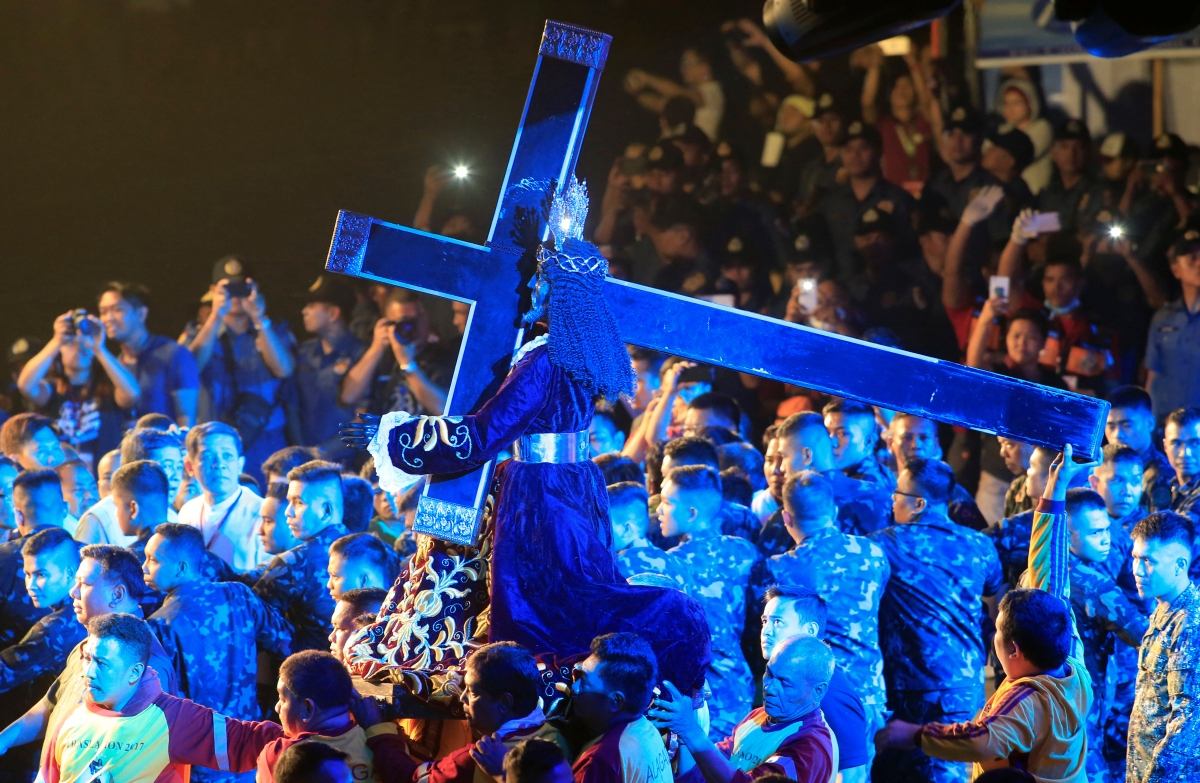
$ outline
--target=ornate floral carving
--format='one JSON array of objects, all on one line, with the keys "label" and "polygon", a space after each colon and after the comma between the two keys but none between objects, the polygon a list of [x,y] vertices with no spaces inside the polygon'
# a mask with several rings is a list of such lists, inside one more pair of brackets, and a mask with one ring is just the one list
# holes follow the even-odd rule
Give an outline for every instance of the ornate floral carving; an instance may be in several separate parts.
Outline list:
[{"label": "ornate floral carving", "polygon": [[377,622],[357,632],[346,648],[351,672],[370,680],[400,683],[415,696],[453,714],[461,714],[462,664],[471,651],[488,640],[490,611],[487,581],[491,554],[490,515],[494,509],[490,496],[485,506],[478,549],[453,544],[418,535],[418,547],[381,606]]},{"label": "ornate floral carving", "polygon": [[547,21],[539,53],[544,56],[548,56],[577,63],[600,71],[604,68],[611,43],[611,36],[587,29],[552,21]]},{"label": "ornate floral carving", "polygon": [[370,217],[343,210],[339,214],[327,261],[327,270],[354,275],[361,272],[372,220]]},{"label": "ornate floral carving", "polygon": [[475,545],[478,532],[479,511],[472,507],[439,500],[427,496],[420,498],[413,532],[430,535],[440,539],[468,546]]}]

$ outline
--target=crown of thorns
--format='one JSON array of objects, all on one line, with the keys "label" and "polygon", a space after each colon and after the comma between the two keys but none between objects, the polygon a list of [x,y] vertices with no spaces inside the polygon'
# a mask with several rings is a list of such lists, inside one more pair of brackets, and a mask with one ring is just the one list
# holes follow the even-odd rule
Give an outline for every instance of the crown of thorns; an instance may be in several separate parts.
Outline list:
[{"label": "crown of thorns", "polygon": [[546,271],[551,268],[575,274],[592,275],[603,277],[608,274],[609,264],[594,245],[580,241],[570,242],[571,248],[553,249],[542,246],[538,248],[537,255],[540,271]]}]

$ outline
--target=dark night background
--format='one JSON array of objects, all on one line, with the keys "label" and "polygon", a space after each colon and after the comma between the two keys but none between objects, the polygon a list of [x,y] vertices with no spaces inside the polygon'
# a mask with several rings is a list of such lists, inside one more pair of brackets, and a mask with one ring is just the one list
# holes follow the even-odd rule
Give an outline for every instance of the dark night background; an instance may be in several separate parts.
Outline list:
[{"label": "dark night background", "polygon": [[459,0],[0,0],[0,172],[0,266],[5,272],[0,304],[0,344],[6,349],[18,335],[50,336],[52,318],[72,307],[94,308],[99,285],[111,278],[146,282],[154,296],[151,329],[176,337],[209,283],[212,263],[224,253],[242,253],[256,269],[273,316],[299,328],[299,295],[322,269],[337,210],[342,208],[410,224],[427,164],[467,162],[478,173],[466,191],[489,221],[516,127],[546,17],[607,31],[615,39],[578,166],[598,200],[610,162],[632,137],[653,138],[657,126],[621,90],[622,76],[635,65],[676,78],[680,48],[700,36],[714,37],[719,20],[762,11],[756,0]]}]

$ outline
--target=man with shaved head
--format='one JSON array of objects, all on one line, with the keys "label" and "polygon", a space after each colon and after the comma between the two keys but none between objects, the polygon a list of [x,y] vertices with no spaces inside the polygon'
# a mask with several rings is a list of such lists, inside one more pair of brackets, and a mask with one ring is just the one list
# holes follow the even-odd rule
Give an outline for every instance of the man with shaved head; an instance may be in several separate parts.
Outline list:
[{"label": "man with shaved head", "polygon": [[340,467],[336,464],[314,459],[290,471],[286,512],[287,526],[299,545],[273,558],[264,575],[254,584],[254,591],[262,601],[280,612],[294,627],[293,650],[323,650],[327,647],[335,601],[327,589],[331,550],[335,541],[349,533],[343,523],[344,503]]},{"label": "man with shaved head", "polygon": [[835,670],[834,656],[826,644],[816,638],[796,636],[778,644],[768,660],[763,680],[763,707],[756,708],[739,723],[732,736],[714,744],[700,726],[690,702],[671,682],[663,683],[672,700],[655,699],[646,715],[660,728],[668,728],[679,736],[682,748],[677,783],[746,783],[766,775],[781,775],[801,783],[832,783],[838,776],[838,755],[819,707]]},{"label": "man with shaved head", "polygon": [[[942,460],[943,452],[939,439],[937,422],[911,414],[902,412],[896,414],[888,430],[887,445],[896,463],[897,477],[909,462],[919,459],[928,460]],[[971,494],[957,482],[953,485],[947,516],[958,524],[978,530],[986,529],[988,525]]]},{"label": "man with shaved head", "polygon": [[[853,535],[865,535],[884,528],[890,523],[890,503],[887,496],[889,487],[851,478],[837,468],[834,441],[826,427],[823,415],[813,412],[801,412],[790,416],[776,427],[777,448],[782,470],[788,478],[805,470],[818,472],[833,485],[838,527],[842,532]],[[764,523],[756,541],[761,555],[768,557],[784,553],[795,545],[779,511]]]}]

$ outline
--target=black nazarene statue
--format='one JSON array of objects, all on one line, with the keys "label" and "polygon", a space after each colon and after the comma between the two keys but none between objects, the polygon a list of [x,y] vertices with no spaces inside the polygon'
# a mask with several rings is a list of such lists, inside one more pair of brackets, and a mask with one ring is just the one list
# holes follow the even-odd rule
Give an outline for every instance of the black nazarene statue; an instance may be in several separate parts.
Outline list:
[{"label": "black nazarene statue", "polygon": [[596,400],[632,393],[634,379],[629,357],[602,293],[608,265],[596,247],[581,238],[588,203],[585,188],[573,180],[553,199],[548,220],[555,241],[540,248],[527,325],[547,319],[548,335],[531,340],[518,353],[505,383],[474,415],[455,417],[417,417],[400,411],[344,427],[347,442],[372,452],[382,488],[395,492],[413,484],[420,474],[457,473],[483,464],[508,447],[516,456],[499,465],[479,548],[458,547],[426,536],[384,603],[376,623],[356,635],[346,652],[353,671],[367,679],[401,681],[417,696],[452,710],[457,707],[461,663],[472,648],[487,641],[515,641],[542,657],[547,685],[570,676],[565,664],[586,653],[595,635],[628,630],[645,637],[657,653],[660,675],[690,694],[700,691],[710,656],[708,627],[702,607],[678,590],[627,585],[614,566],[606,487],[601,471],[588,459],[589,429]]}]

